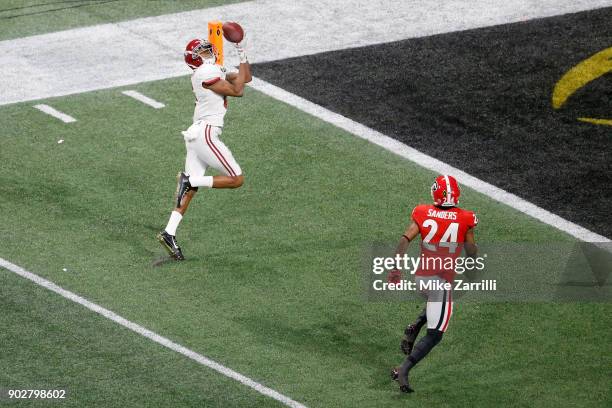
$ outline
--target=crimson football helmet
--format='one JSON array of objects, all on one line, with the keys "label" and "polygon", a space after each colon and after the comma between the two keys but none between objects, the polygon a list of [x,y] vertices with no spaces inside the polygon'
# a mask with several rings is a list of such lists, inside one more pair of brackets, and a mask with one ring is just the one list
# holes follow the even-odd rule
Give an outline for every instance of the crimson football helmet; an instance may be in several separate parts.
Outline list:
[{"label": "crimson football helmet", "polygon": [[459,203],[460,191],[459,185],[454,177],[449,175],[440,175],[435,180],[431,188],[431,193],[435,206],[450,207],[455,206]]},{"label": "crimson football helmet", "polygon": [[184,58],[187,65],[194,70],[200,66],[204,63],[204,59],[212,58],[214,63],[216,60],[216,52],[215,48],[213,44],[206,40],[200,39],[193,39],[188,43],[184,52]]}]

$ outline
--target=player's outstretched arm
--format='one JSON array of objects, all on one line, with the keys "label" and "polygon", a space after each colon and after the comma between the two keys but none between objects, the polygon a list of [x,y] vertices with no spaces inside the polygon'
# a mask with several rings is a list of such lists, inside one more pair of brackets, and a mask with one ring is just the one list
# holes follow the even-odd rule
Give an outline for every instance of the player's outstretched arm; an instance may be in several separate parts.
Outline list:
[{"label": "player's outstretched arm", "polygon": [[246,53],[241,43],[235,44],[240,60],[239,70],[238,73],[231,73],[226,76],[226,80],[219,80],[210,85],[202,84],[202,86],[215,92],[220,95],[227,96],[240,97],[243,95],[244,85],[252,80],[250,65],[247,58]]},{"label": "player's outstretched arm", "polygon": [[243,95],[244,87],[244,82],[239,76],[232,81],[220,79],[214,83],[210,85],[202,84],[203,88],[209,89],[220,95],[225,96],[240,97]]},{"label": "player's outstretched arm", "polygon": [[[400,241],[397,247],[395,255],[396,259],[403,257],[411,241],[418,235],[419,231],[418,225],[413,221],[408,227],[400,239]],[[394,269],[390,271],[387,277],[387,282],[398,284],[401,280],[401,268],[399,264]]]},{"label": "player's outstretched arm", "polygon": [[250,68],[250,64],[248,61],[245,63],[241,63],[240,66],[239,70],[242,69],[244,70],[244,83],[248,83],[252,81],[251,69]]},{"label": "player's outstretched arm", "polygon": [[475,240],[474,234],[474,230],[473,229],[469,229],[466,233],[465,238],[465,250],[468,257],[475,257],[477,253],[478,249]]},{"label": "player's outstretched arm", "polygon": [[227,74],[226,76],[226,80],[232,83],[232,84],[239,80],[243,81],[245,84],[251,82],[252,78],[250,67],[250,65],[247,61],[247,63],[241,64],[239,65],[244,66],[243,69],[242,77],[240,71],[238,72],[232,72]]},{"label": "player's outstretched arm", "polygon": [[240,60],[239,70],[238,77],[241,77],[245,84],[251,82],[252,78],[250,66],[246,53],[245,46],[246,48],[246,36],[242,41],[242,42],[234,44],[238,55]]},{"label": "player's outstretched arm", "polygon": [[398,244],[396,251],[396,255],[398,255],[401,257],[405,254],[408,247],[410,243],[419,233],[419,229],[418,225],[413,221],[407,228],[401,238]]}]

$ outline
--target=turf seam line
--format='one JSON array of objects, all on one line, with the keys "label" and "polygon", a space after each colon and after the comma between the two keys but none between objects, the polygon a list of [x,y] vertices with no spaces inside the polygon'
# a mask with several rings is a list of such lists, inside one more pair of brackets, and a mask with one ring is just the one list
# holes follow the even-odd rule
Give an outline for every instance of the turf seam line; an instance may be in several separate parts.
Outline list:
[{"label": "turf seam line", "polygon": [[212,369],[225,376],[241,383],[253,389],[262,394],[278,401],[291,408],[307,408],[306,406],[270,388],[223,365],[181,345],[146,328],[126,319],[115,313],[76,294],[61,287],[56,284],[2,258],[0,258],[0,267],[5,269],[31,281],[38,285],[43,287],[104,317],[175,352],[179,353],[200,364]]},{"label": "turf seam line", "polygon": [[39,104],[32,106],[35,108],[51,116],[61,120],[65,123],[70,123],[77,122],[75,118],[69,115],[57,110],[49,105],[43,104]]},{"label": "turf seam line", "polygon": [[165,107],[165,104],[161,103],[137,91],[133,90],[125,90],[127,91],[122,91],[122,95],[123,94],[139,101],[156,109],[160,109]]},{"label": "turf seam line", "polygon": [[457,178],[461,184],[489,197],[494,200],[511,207],[542,222],[552,226],[580,240],[587,242],[612,242],[611,240],[535,205],[517,196],[421,152],[399,141],[323,107],[258,78],[253,78],[249,86],[258,91],[278,100],[301,110],[313,116],[383,148],[424,168],[439,174],[451,174]]}]

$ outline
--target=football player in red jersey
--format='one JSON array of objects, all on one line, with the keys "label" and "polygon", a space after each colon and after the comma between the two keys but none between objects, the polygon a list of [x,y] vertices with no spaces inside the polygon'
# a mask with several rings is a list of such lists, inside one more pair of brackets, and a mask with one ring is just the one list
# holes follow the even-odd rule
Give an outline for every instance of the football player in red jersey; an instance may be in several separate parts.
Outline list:
[{"label": "football player in red jersey", "polygon": [[[408,380],[410,370],[421,360],[441,341],[443,334],[447,329],[453,310],[452,288],[438,289],[429,289],[434,286],[438,287],[443,285],[434,285],[422,290],[421,282],[432,281],[442,284],[449,283],[451,287],[455,275],[454,262],[464,246],[468,257],[475,257],[477,250],[474,237],[474,229],[478,222],[474,212],[457,207],[460,195],[460,188],[454,177],[447,175],[440,175],[435,180],[431,188],[434,205],[417,205],[412,212],[412,221],[401,238],[395,254],[403,257],[411,241],[420,235],[422,240],[421,245],[421,262],[415,274],[417,288],[427,299],[426,307],[413,323],[407,327],[400,347],[407,356],[401,366],[392,370],[392,378],[399,381],[401,391],[408,393],[413,391]],[[401,272],[397,269],[390,272],[389,281],[396,282],[401,279]],[[427,323],[427,334],[414,345],[421,328]],[[450,259],[450,264],[440,261]]]}]

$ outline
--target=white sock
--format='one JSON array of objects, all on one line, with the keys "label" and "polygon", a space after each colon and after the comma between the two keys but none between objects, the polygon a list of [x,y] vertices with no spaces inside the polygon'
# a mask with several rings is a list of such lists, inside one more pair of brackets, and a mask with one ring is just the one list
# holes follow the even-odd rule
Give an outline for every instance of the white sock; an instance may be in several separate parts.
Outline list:
[{"label": "white sock", "polygon": [[170,216],[170,218],[167,225],[165,229],[166,232],[171,235],[174,236],[176,235],[176,230],[183,217],[179,212],[175,211],[173,211]]},{"label": "white sock", "polygon": [[207,187],[212,188],[213,184],[213,176],[195,176],[193,175],[188,178],[192,187]]}]

